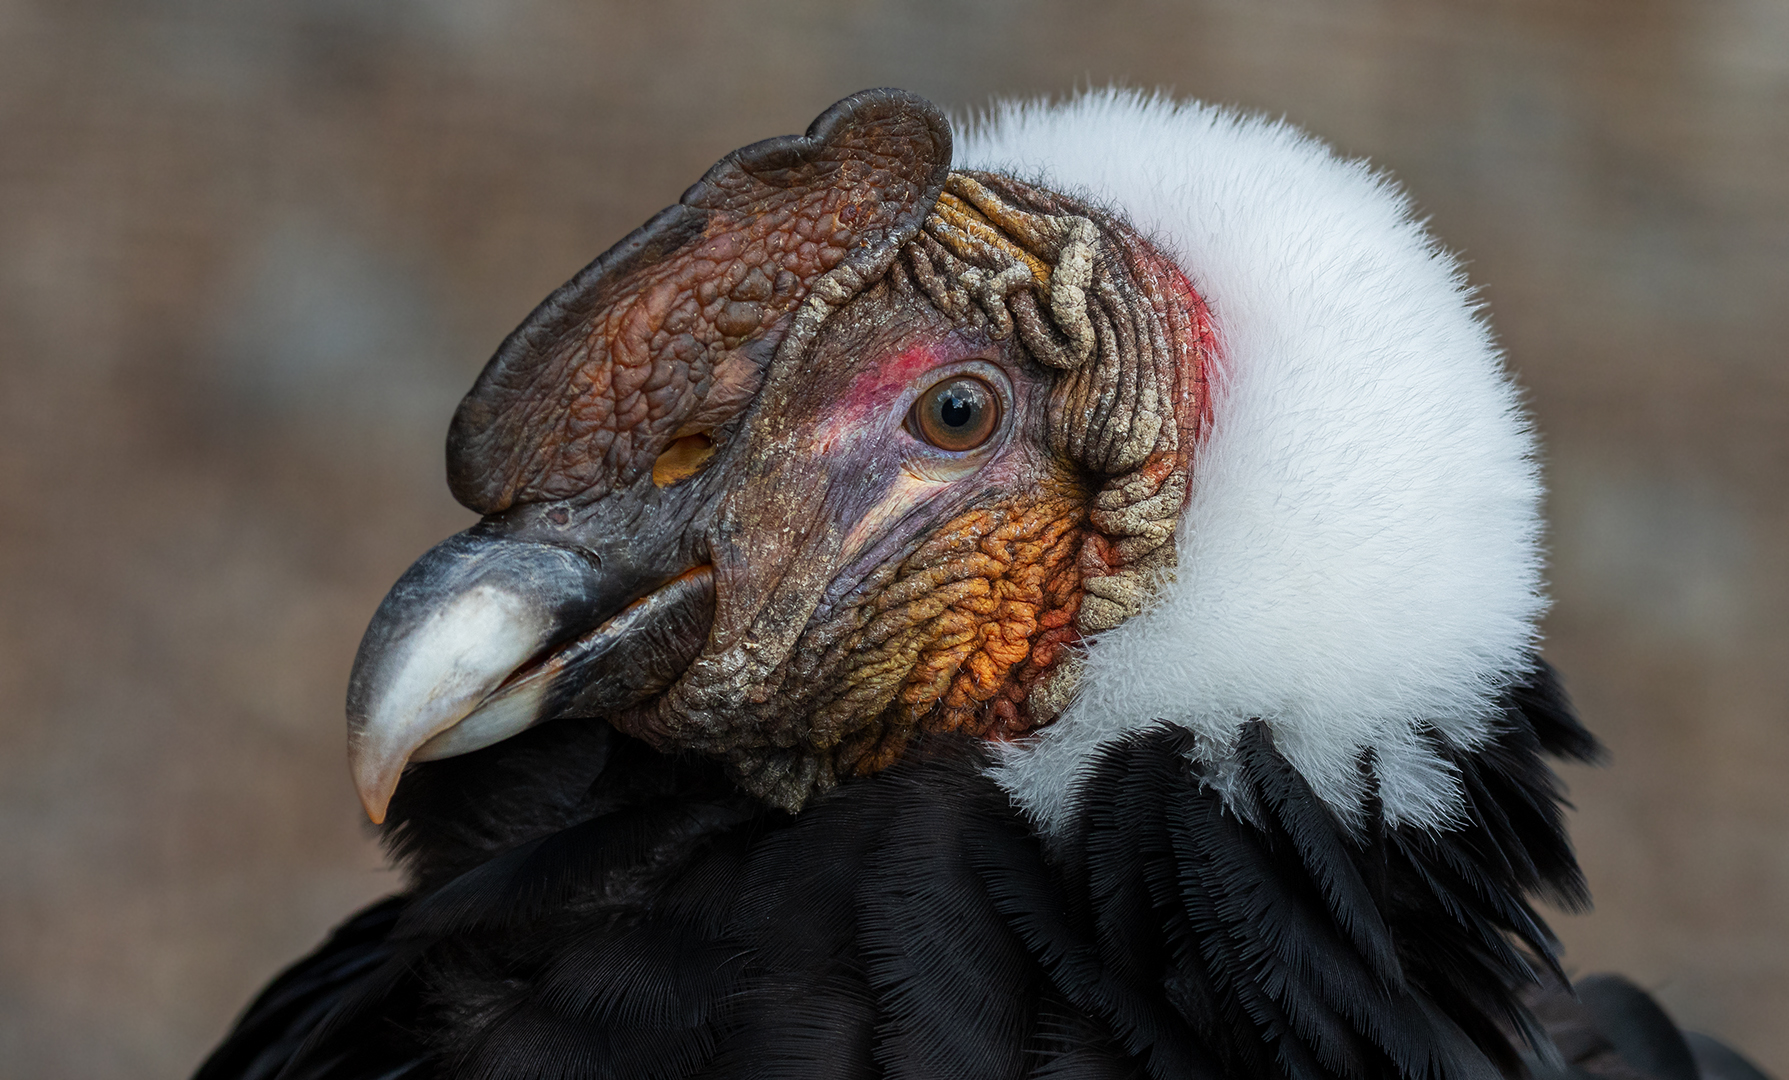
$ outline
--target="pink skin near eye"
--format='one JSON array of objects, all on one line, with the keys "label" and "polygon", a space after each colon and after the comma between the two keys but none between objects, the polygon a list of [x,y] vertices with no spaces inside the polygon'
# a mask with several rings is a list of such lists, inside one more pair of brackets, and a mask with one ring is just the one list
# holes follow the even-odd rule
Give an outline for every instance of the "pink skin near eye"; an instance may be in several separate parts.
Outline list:
[{"label": "pink skin near eye", "polygon": [[924,390],[914,385],[926,372],[952,363],[976,358],[983,350],[968,348],[964,342],[922,342],[865,367],[853,378],[830,412],[829,417],[815,428],[815,442],[822,450],[830,450],[851,435],[871,432],[873,421],[892,416],[897,427],[910,402],[905,399],[909,389]]},{"label": "pink skin near eye", "polygon": [[[827,452],[867,438],[879,446],[889,437],[903,438],[903,420],[914,396],[948,375],[950,366],[981,358],[983,350],[948,341],[916,344],[860,371],[839,397],[829,417],[815,429],[815,447]],[[853,524],[843,544],[847,559],[871,544],[890,526],[947,484],[977,471],[986,461],[950,461],[959,456],[932,450],[915,439],[912,447],[925,457],[938,457],[937,467],[928,467],[923,460],[905,463],[876,503]]]}]

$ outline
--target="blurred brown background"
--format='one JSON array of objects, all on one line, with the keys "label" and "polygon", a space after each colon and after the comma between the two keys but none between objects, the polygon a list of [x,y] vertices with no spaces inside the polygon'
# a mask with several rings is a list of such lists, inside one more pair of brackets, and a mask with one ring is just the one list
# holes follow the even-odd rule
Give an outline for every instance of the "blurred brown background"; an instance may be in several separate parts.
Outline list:
[{"label": "blurred brown background", "polygon": [[1782,1077],[1789,1068],[1789,483],[1789,0],[1257,3],[784,0],[774,4],[439,0],[0,0],[0,606],[0,1077],[181,1077],[257,987],[353,907],[393,886],[361,824],[342,761],[341,691],[360,631],[385,589],[416,554],[471,520],[445,493],[440,450],[449,410],[498,341],[548,291],[741,143],[798,130],[835,98],[866,85],[903,85],[956,108],[1115,80],[1281,113],[1398,173],[1482,286],[1547,440],[1557,598],[1546,648],[1616,756],[1607,771],[1572,770],[1577,836],[1600,908],[1557,923],[1576,969],[1622,968],[1651,986],[1684,1023],[1731,1037]]}]

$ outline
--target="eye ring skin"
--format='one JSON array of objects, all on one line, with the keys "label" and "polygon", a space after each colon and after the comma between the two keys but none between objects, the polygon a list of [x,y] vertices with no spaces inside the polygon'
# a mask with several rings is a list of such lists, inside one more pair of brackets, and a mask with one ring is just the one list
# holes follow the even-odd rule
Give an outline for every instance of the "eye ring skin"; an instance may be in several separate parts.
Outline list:
[{"label": "eye ring skin", "polygon": [[[944,361],[911,378],[901,392],[887,399],[883,431],[898,456],[894,463],[898,473],[859,520],[846,529],[840,580],[852,584],[840,586],[839,597],[853,590],[866,576],[865,564],[893,556],[896,550],[880,548],[890,529],[931,500],[946,495],[951,485],[969,480],[1003,459],[1028,411],[1019,396],[1007,368],[980,352]],[[910,422],[916,400],[939,384],[961,377],[974,377],[992,390],[1001,410],[996,430],[981,444],[966,451],[952,451],[933,446],[912,430]],[[972,497],[972,488],[961,491],[965,497]]]},{"label": "eye ring skin", "polygon": [[[917,478],[937,482],[948,482],[964,478],[985,465],[1006,445],[1017,420],[1017,401],[1009,377],[1000,366],[985,359],[976,358],[933,368],[910,385],[914,388],[902,399],[900,430],[911,442],[913,449],[905,463],[906,470]],[[922,402],[933,390],[959,379],[973,379],[988,388],[997,411],[992,430],[984,440],[975,446],[961,450],[952,450],[929,442],[917,428],[916,414]]]}]

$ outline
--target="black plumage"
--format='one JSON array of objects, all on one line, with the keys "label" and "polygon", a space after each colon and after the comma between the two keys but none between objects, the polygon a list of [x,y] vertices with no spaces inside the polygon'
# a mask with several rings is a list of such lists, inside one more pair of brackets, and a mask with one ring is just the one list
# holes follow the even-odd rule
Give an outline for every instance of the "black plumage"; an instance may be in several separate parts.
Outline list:
[{"label": "black plumage", "polygon": [[1592,756],[1597,746],[1572,717],[1543,663],[1513,688],[1493,742],[1452,756],[1470,798],[1459,826],[1441,834],[1388,826],[1371,807],[1361,821],[1340,821],[1277,752],[1265,724],[1247,727],[1227,800],[1181,730],[1164,724],[1109,747],[1079,791],[1073,829],[1051,841],[1038,837],[986,773],[986,751],[970,739],[932,737],[889,772],[847,784],[794,817],[743,796],[712,761],[662,755],[598,722],[561,721],[468,756],[414,767],[394,803],[386,840],[410,870],[413,888],[358,915],[266,990],[199,1074],[200,1080],[234,1077],[1183,1077],[1463,1077],[1515,1072],[1535,1031],[1519,990],[1552,971],[1552,942],[1529,897],[1581,903],[1584,888],[1562,828],[1557,785],[1543,755]]}]

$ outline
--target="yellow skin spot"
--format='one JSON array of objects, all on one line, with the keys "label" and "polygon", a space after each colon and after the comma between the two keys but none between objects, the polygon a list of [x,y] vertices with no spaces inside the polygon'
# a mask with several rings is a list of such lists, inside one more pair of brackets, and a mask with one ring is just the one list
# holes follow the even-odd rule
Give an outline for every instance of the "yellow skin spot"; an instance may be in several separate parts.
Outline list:
[{"label": "yellow skin spot", "polygon": [[682,437],[675,440],[655,460],[652,469],[653,483],[659,487],[666,487],[695,474],[714,453],[714,445],[707,435],[697,434]]}]

